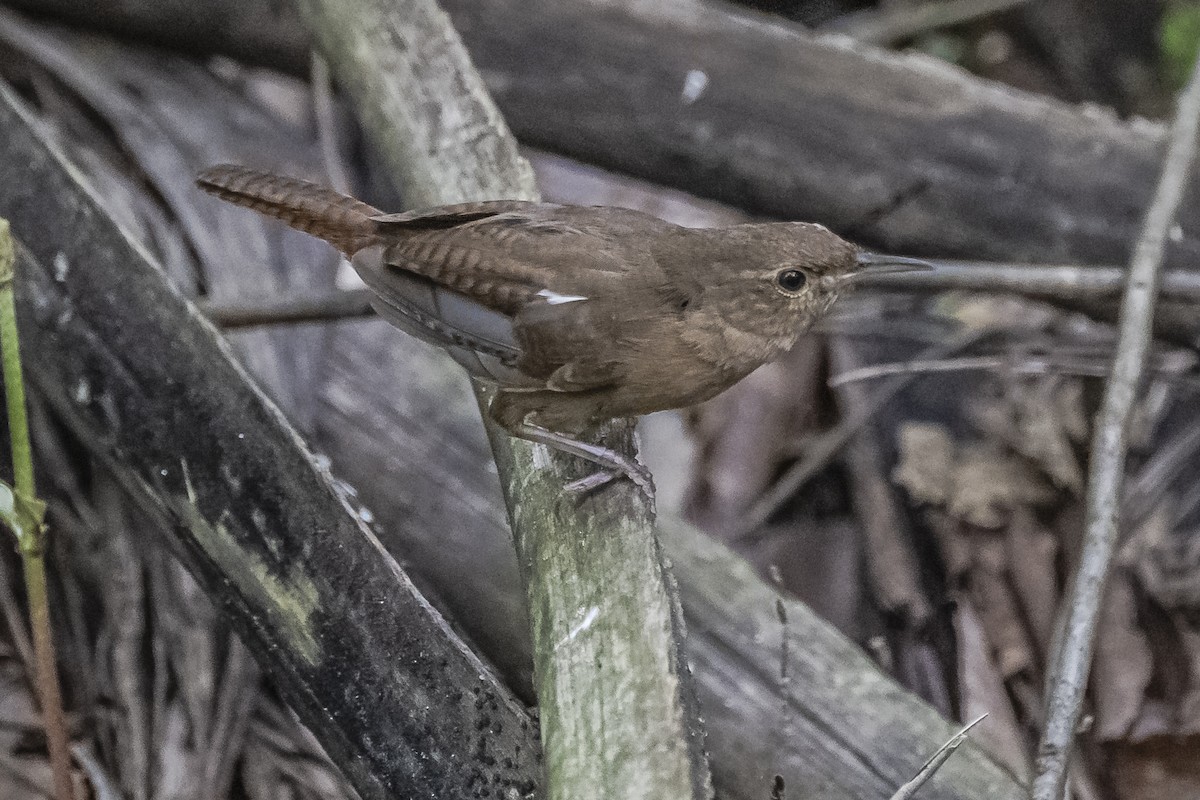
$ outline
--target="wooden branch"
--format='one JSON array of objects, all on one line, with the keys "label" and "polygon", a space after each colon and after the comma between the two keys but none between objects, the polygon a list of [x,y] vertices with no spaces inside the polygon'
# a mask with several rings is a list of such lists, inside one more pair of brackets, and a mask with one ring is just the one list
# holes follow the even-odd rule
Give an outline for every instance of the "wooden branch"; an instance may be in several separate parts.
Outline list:
[{"label": "wooden branch", "polygon": [[[806,32],[798,26],[714,2],[636,2],[605,0],[566,4],[545,0],[448,0],[448,9],[517,135],[527,142],[774,217],[821,220],[866,243],[897,253],[950,254],[1009,261],[1123,263],[1153,186],[1163,127],[1143,121],[1127,124],[1100,110],[1078,108],[981,80],[928,56],[889,53]],[[1200,255],[1200,225],[1186,212],[1170,264],[1186,267]],[[704,76],[703,88],[690,101],[682,92],[689,72]],[[1200,190],[1187,193],[1188,208],[1200,204]]]},{"label": "wooden branch", "polygon": [[6,0],[3,5],[142,42],[200,54],[221,53],[251,64],[274,67],[296,74],[307,74],[311,65],[311,40],[293,5],[272,0],[210,0],[200,3],[189,3],[182,0],[131,2],[118,0]]},{"label": "wooden branch", "polygon": [[[547,772],[546,796],[553,798],[608,797],[700,800],[711,795],[711,783],[695,701],[681,654],[683,627],[677,600],[653,530],[653,511],[646,497],[628,481],[619,481],[578,505],[561,494],[565,476],[596,468],[542,447],[513,440],[489,423],[488,431],[503,486],[532,619],[534,670]],[[418,207],[497,198],[538,199],[533,174],[483,86],[448,19],[431,0],[383,1],[306,0],[300,6],[342,86],[353,100],[361,121],[411,204]],[[607,445],[633,457],[632,424],[623,420],[600,432]],[[474,388],[486,421],[490,390],[478,383]]]},{"label": "wooden branch", "polygon": [[1030,0],[925,0],[914,5],[874,8],[844,15],[821,27],[823,31],[841,33],[864,42],[880,45],[891,45],[939,29],[967,23],[983,17],[1010,11],[1023,5]]},{"label": "wooden branch", "polygon": [[1060,800],[1066,785],[1069,761],[1087,687],[1103,595],[1115,553],[1130,425],[1151,346],[1153,318],[1168,239],[1194,165],[1200,128],[1200,61],[1196,62],[1188,85],[1181,94],[1159,182],[1135,248],[1121,310],[1116,354],[1096,421],[1091,446],[1083,546],[1074,578],[1065,625],[1047,682],[1047,718],[1037,751],[1036,768],[1030,796],[1034,800]]},{"label": "wooden branch", "polygon": [[[889,479],[887,462],[878,425],[866,424],[858,434],[849,438],[843,456],[852,503],[864,533],[864,557],[873,597],[884,612],[901,620],[912,631],[924,631],[935,614],[921,579],[921,568],[914,542],[912,527],[901,501],[898,487]],[[869,388],[859,383],[839,387],[837,395],[842,418],[877,420],[882,409],[878,407],[872,415],[867,412],[872,400]],[[838,372],[862,366],[864,359],[861,339],[858,343],[836,336],[830,345],[830,359],[834,369]],[[929,697],[949,696],[948,690],[930,692]]]},{"label": "wooden branch", "polygon": [[0,208],[23,247],[19,254],[18,308],[31,380],[74,433],[106,464],[120,484],[174,532],[173,545],[273,676],[279,689],[347,774],[364,800],[404,796],[468,796],[481,787],[533,791],[539,768],[538,746],[530,719],[521,705],[451,632],[351,510],[281,415],[232,359],[226,346],[107,215],[102,203],[81,183],[78,172],[45,146],[14,94],[0,86]]},{"label": "wooden branch", "polygon": [[255,299],[244,297],[228,303],[201,302],[199,307],[203,314],[216,325],[224,329],[232,329],[261,326],[371,317],[376,313],[370,303],[372,295],[368,289],[342,290],[335,289],[323,293],[307,292],[284,295],[274,294]]}]

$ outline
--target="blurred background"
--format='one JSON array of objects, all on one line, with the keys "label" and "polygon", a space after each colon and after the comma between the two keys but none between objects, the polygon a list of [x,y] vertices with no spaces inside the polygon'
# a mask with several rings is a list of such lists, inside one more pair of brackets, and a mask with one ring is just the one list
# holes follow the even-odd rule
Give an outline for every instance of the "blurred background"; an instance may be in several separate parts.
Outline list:
[{"label": "blurred background", "polygon": [[[813,219],[868,247],[912,256],[1105,266],[1125,264],[1156,172],[1165,119],[1200,45],[1200,3],[1180,0],[966,0],[663,2],[661,15],[636,2],[443,2],[535,169],[547,201],[635,207],[685,225],[716,226],[763,218]],[[681,515],[744,557],[765,581],[809,604],[902,685],[953,720],[990,712],[975,737],[1018,778],[1029,776],[1057,611],[1079,548],[1090,428],[1113,347],[1114,295],[1059,300],[990,292],[858,291],[786,357],[703,406],[644,419],[641,455],[657,476],[660,512]],[[190,187],[196,170],[228,160],[333,184],[390,211],[404,208],[404,187],[392,185],[286,2],[12,0],[0,4],[0,77],[35,109],[44,134],[81,166],[109,209],[156,258],[184,294],[209,306],[352,285],[326,246],[201,196]],[[354,795],[176,559],[147,532],[152,525],[36,396],[32,414],[50,510],[61,659],[74,732],[88,776],[128,798],[334,798]],[[426,348],[370,318],[228,330],[239,357],[362,504],[380,538],[455,627],[531,703],[527,625],[490,457],[465,379]],[[1200,310],[1176,300],[1162,306],[1152,362],[1132,433],[1118,563],[1104,605],[1074,796],[1088,800],[1200,797]],[[42,798],[48,779],[29,682],[16,557],[4,552],[0,607],[0,797]],[[1199,193],[1193,184],[1173,233],[1169,269],[1192,270],[1200,250]],[[768,797],[769,774],[761,784],[719,785],[723,796]]]}]

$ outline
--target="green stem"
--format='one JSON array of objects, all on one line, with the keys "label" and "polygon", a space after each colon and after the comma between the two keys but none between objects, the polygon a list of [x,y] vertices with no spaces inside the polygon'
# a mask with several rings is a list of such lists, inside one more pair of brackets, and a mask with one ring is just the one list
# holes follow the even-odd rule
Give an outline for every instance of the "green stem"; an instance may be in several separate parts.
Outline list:
[{"label": "green stem", "polygon": [[15,252],[7,220],[0,218],[0,360],[2,364],[14,477],[14,496],[13,521],[23,565],[34,647],[36,680],[44,721],[56,800],[74,800],[67,735],[50,620],[50,609],[43,546],[43,528],[44,506],[36,499],[32,457],[17,327],[14,291]]},{"label": "green stem", "polygon": [[35,488],[30,439],[26,413],[24,385],[20,358],[13,284],[15,257],[7,220],[0,219],[0,358],[2,362],[14,475],[14,490],[18,499],[35,497]]}]

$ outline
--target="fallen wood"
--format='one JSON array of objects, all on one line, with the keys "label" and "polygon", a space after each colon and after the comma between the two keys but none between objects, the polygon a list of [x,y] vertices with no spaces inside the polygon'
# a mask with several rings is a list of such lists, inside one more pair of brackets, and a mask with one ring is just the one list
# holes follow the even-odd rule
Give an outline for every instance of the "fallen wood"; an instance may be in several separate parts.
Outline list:
[{"label": "fallen wood", "polygon": [[[447,0],[446,4],[513,129],[527,143],[716,199],[765,216],[818,220],[860,242],[890,252],[1002,260],[1102,264],[1124,262],[1152,188],[1164,128],[1141,120],[1123,122],[1101,109],[1076,107],[984,81],[928,56],[888,53],[711,2],[624,2],[597,0],[584,4],[498,0]],[[1200,257],[1200,192],[1194,181],[1188,191],[1167,265],[1189,269]],[[1188,303],[1164,303],[1157,331],[1185,344],[1200,343],[1200,318]],[[1090,311],[1110,318],[1116,309],[1092,304]],[[685,94],[686,81],[702,89]]]},{"label": "fallen wood", "polygon": [[0,86],[0,208],[21,243],[17,279],[22,344],[31,381],[74,433],[108,466],[121,486],[163,522],[162,530],[262,663],[268,665],[281,692],[340,765],[364,799],[403,796],[467,796],[481,785],[533,791],[540,767],[536,732],[522,705],[457,638],[355,515],[282,416],[231,358],[227,346],[108,217],[101,203],[44,143],[11,91]]},{"label": "fallen wood", "polygon": [[[778,773],[795,792],[811,787],[831,798],[886,796],[911,776],[927,755],[951,734],[954,728],[886,677],[853,645],[794,602],[784,601],[792,678],[785,685],[777,679],[781,637],[775,595],[738,558],[686,527],[663,528],[664,544],[680,578],[691,635],[687,644],[709,726],[716,781],[723,797],[762,798]],[[391,549],[421,571],[423,585],[433,584],[477,641],[512,665],[528,658],[516,570],[494,475],[465,376],[443,356],[376,321],[356,324],[371,335],[339,338],[328,356],[329,370],[314,417],[319,428],[313,445],[333,459],[335,471],[355,484],[384,530]],[[978,776],[956,789],[949,774],[925,789],[930,799],[1018,797],[1017,785],[976,749],[960,753],[962,768]],[[107,329],[130,325],[130,338],[137,339],[140,308],[124,297],[139,298],[139,283],[97,288]],[[75,229],[42,221],[44,251],[52,257],[57,246],[75,259],[92,248]],[[125,356],[139,370],[173,370],[177,365],[157,363],[157,348],[136,347]],[[207,270],[238,268],[251,283],[269,272],[270,263],[209,264]],[[66,398],[78,386],[76,374],[63,373],[63,384],[43,384],[43,392]],[[172,325],[212,347],[207,329],[195,332],[196,319],[184,313]],[[335,526],[320,531],[322,557],[337,551],[343,530]],[[132,436],[123,442],[125,458],[140,464],[142,446],[161,446]],[[309,466],[281,459],[272,465],[278,482]],[[184,71],[156,61],[144,65],[160,81]],[[350,587],[360,593],[374,586],[370,559],[355,564],[366,585]],[[221,374],[191,377],[193,392],[222,382]],[[122,262],[95,267],[114,281],[129,268]],[[156,191],[171,196],[169,175],[156,176]],[[220,425],[233,425],[241,407],[223,410]],[[192,469],[192,481],[198,488],[202,480],[225,480]],[[162,287],[147,296],[155,303],[172,294]],[[41,343],[47,361],[60,340]],[[81,354],[98,345],[94,337],[77,345]],[[385,738],[391,728],[362,730]],[[128,95],[144,95],[132,80]],[[341,561],[326,559],[321,566],[334,569]],[[112,454],[104,439],[93,445]],[[343,603],[362,598],[352,593]]]}]

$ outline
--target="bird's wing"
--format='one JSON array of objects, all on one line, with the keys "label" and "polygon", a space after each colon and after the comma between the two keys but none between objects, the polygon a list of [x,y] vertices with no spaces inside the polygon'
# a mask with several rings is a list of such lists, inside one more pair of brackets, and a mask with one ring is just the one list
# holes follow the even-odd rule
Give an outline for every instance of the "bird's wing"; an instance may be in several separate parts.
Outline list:
[{"label": "bird's wing", "polygon": [[379,315],[402,331],[445,349],[472,374],[506,384],[520,384],[523,378],[517,366],[521,353],[509,315],[483,305],[465,295],[448,289],[423,276],[394,267],[385,260],[385,247],[379,245],[359,250],[352,259],[352,264],[374,295],[372,303]]},{"label": "bird's wing", "polygon": [[528,213],[539,208],[547,208],[549,204],[526,201],[507,200],[471,202],[390,214],[377,214],[371,217],[385,232],[404,230],[429,230],[450,228],[470,222],[495,216],[505,213]]},{"label": "bird's wing", "polygon": [[[615,235],[608,225],[597,222],[595,210],[548,204],[501,201],[489,203],[469,204],[410,215],[392,215],[375,218],[381,238],[389,243],[384,259],[395,268],[421,275],[448,289],[462,293],[487,306],[512,315],[539,296],[578,297],[583,289],[608,276],[621,276],[627,269],[629,240]],[[640,215],[648,226],[665,224],[651,217]]]},{"label": "bird's wing", "polygon": [[619,382],[624,373],[624,364],[612,356],[620,350],[619,338],[621,334],[616,317],[611,313],[609,304],[582,299],[567,303],[536,302],[526,304],[514,318],[514,332],[522,351],[520,365],[524,373],[544,380],[546,388],[562,392],[579,392],[601,389]]},{"label": "bird's wing", "polygon": [[[509,383],[544,381],[560,391],[585,391],[617,380],[617,366],[597,357],[595,342],[615,335],[611,302],[598,302],[629,290],[630,276],[644,274],[634,232],[667,224],[635,212],[617,212],[615,224],[608,214],[603,224],[597,224],[592,209],[498,200],[494,203],[468,204],[425,212],[375,217],[384,244],[358,253],[352,262],[378,297],[377,308],[396,326],[451,350],[471,371]],[[472,350],[506,367],[502,375],[488,364],[481,370],[471,355],[454,351]]]}]

